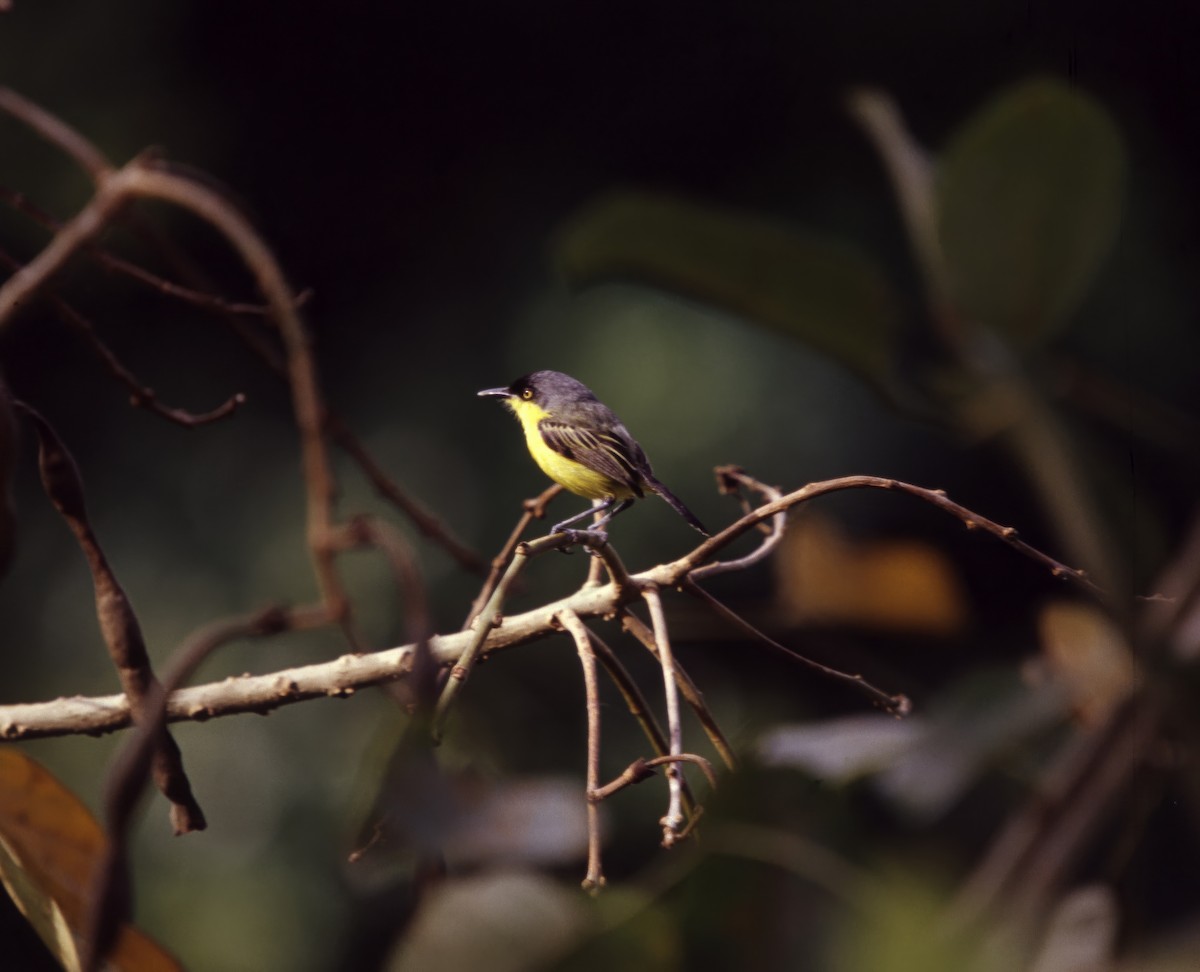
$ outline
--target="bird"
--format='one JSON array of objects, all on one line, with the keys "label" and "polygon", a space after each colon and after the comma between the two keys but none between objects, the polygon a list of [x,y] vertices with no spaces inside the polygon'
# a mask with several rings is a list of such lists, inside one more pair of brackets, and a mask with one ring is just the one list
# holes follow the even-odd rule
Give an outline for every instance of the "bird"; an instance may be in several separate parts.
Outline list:
[{"label": "bird", "polygon": [[556,524],[550,533],[564,532],[568,525],[596,511],[606,514],[590,528],[600,532],[611,519],[649,491],[659,495],[696,530],[706,537],[710,534],[688,507],[654,476],[645,452],[613,411],[601,402],[584,383],[562,372],[541,369],[519,378],[506,387],[483,389],[477,396],[500,398],[521,423],[529,453],[544,473],[569,491],[593,501],[593,506]]}]

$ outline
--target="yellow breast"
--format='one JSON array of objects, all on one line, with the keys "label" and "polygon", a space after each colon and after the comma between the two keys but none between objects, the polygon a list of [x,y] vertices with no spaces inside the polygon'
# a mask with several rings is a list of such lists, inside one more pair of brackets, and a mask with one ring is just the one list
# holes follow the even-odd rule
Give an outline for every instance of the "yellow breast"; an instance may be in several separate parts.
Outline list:
[{"label": "yellow breast", "polygon": [[533,402],[516,399],[506,399],[507,403],[521,423],[529,452],[537,464],[547,476],[573,493],[592,500],[614,498],[620,500],[632,498],[636,495],[624,484],[556,452],[546,444],[538,427],[538,423],[549,414]]}]

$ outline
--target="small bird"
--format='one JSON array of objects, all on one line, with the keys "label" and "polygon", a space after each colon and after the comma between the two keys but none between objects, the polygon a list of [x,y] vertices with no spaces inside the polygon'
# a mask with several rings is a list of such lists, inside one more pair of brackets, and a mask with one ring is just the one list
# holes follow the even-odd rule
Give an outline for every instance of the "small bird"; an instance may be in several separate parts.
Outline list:
[{"label": "small bird", "polygon": [[573,493],[594,501],[594,506],[553,526],[552,534],[593,512],[608,511],[591,529],[599,529],[648,490],[658,494],[704,537],[710,535],[695,515],[655,477],[643,450],[612,410],[598,400],[592,391],[579,380],[560,372],[545,370],[525,375],[506,387],[478,391],[480,397],[500,397],[521,423],[530,454],[545,474]]}]

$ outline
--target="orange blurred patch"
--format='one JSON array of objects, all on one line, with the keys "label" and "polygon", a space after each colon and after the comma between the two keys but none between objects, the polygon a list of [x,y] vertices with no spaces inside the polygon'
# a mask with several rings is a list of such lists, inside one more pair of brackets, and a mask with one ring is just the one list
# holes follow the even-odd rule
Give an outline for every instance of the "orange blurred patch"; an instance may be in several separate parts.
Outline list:
[{"label": "orange blurred patch", "polygon": [[1136,668],[1133,655],[1122,632],[1108,616],[1092,605],[1076,602],[1060,601],[1047,604],[1040,613],[1038,621],[1039,635],[1044,661],[1051,675],[1061,683],[1068,694],[1073,711],[1082,722],[1091,726],[1103,720],[1133,689],[1136,683]]},{"label": "orange blurred patch", "polygon": [[833,521],[810,514],[793,522],[774,560],[777,604],[785,621],[796,624],[839,624],[887,631],[945,636],[961,633],[968,619],[966,595],[949,559],[933,547],[914,539],[858,542],[847,537]]}]

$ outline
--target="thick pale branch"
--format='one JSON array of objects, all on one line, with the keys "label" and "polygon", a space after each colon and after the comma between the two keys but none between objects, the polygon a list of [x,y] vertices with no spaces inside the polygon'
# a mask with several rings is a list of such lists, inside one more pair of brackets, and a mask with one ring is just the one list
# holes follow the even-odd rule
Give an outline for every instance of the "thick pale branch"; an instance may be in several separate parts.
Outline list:
[{"label": "thick pale branch", "polygon": [[[215,717],[250,712],[265,713],[279,707],[321,697],[345,698],[364,688],[404,678],[411,672],[416,646],[411,644],[375,653],[348,654],[331,661],[260,675],[244,675],[172,692],[167,708],[168,721],[201,721]],[[48,702],[0,706],[0,739],[24,739],[76,734],[100,735],[130,726],[129,704],[122,694],[99,697],[62,698]],[[485,644],[485,654],[528,642],[556,630],[552,619],[556,612],[569,608],[582,617],[599,617],[613,612],[614,597],[612,584],[600,588],[588,589],[523,614],[506,617],[502,625],[491,632]],[[428,645],[433,662],[447,666],[457,661],[474,634],[467,631],[429,638]]]},{"label": "thick pale branch", "polygon": [[[627,584],[585,587],[564,598],[521,614],[504,617],[498,625],[490,628],[481,649],[484,655],[556,632],[554,614],[569,608],[582,618],[614,616],[650,583],[666,589],[680,586],[727,544],[786,510],[823,494],[851,488],[878,488],[906,492],[931,503],[962,520],[968,527],[986,530],[1050,569],[1052,573],[1097,594],[1097,588],[1082,572],[1067,567],[1019,540],[1014,532],[948,500],[942,493],[889,479],[859,476],[811,484],[753,511],[678,560],[629,576]],[[196,720],[244,712],[260,712],[317,697],[343,697],[365,687],[405,678],[412,668],[413,644],[375,653],[345,656],[333,661],[257,676],[245,676],[173,692],[168,707],[169,721]],[[96,698],[65,698],[49,702],[0,706],[0,739],[21,739],[74,734],[101,734],[129,726],[129,706],[122,695]],[[453,665],[476,636],[471,630],[429,638],[430,656],[436,664]],[[561,534],[551,542],[564,542]]]}]

